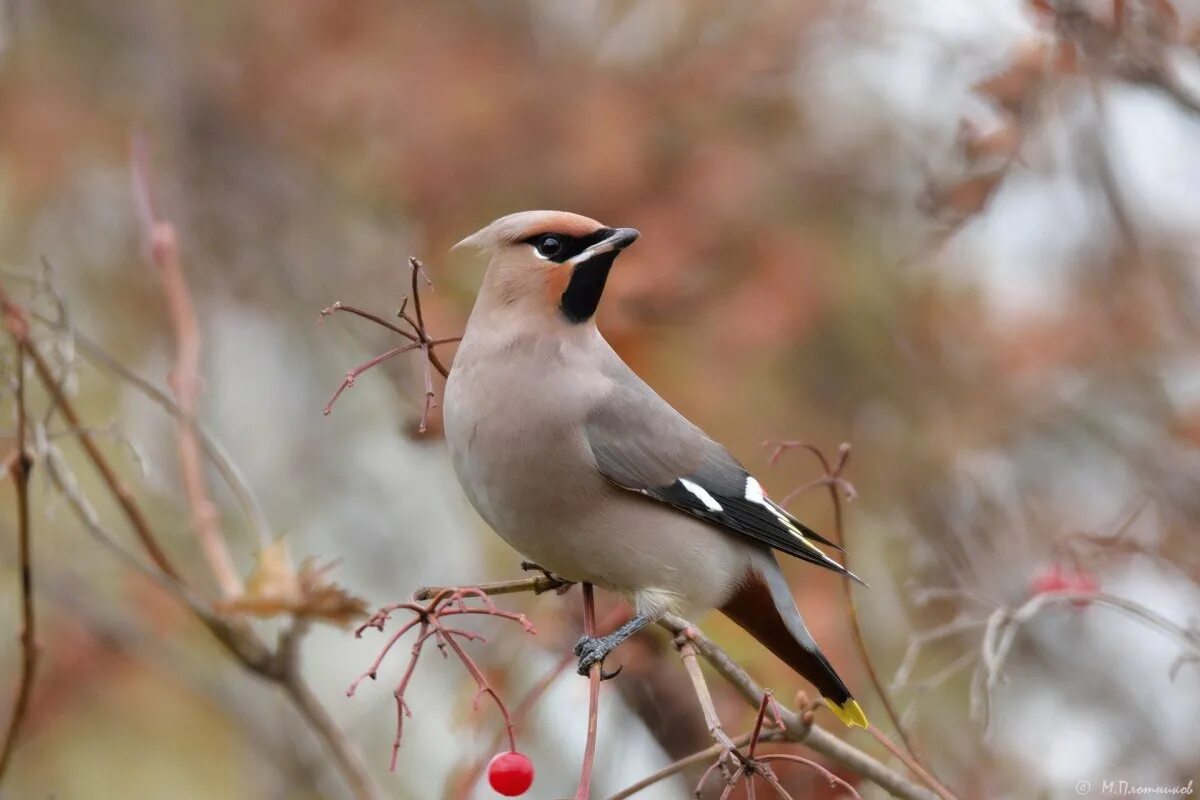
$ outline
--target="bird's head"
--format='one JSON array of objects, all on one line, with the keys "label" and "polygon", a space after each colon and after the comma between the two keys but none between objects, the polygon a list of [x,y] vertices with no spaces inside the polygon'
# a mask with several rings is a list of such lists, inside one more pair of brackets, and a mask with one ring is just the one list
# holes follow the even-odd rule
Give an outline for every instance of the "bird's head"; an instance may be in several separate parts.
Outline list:
[{"label": "bird's head", "polygon": [[608,274],[618,254],[638,238],[640,232],[631,228],[610,228],[593,219],[572,213],[556,211],[528,211],[506,215],[458,243],[455,247],[475,247],[491,254],[491,258],[479,300],[502,307],[519,306],[522,311],[556,315],[572,325],[592,320],[602,294]]}]

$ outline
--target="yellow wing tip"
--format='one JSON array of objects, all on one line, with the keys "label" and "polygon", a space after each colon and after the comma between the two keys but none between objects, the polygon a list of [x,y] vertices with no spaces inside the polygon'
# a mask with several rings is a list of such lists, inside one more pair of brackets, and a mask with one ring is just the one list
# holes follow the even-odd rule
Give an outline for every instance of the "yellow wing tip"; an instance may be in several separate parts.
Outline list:
[{"label": "yellow wing tip", "polygon": [[854,699],[850,699],[844,704],[840,706],[827,698],[822,698],[829,708],[842,723],[849,727],[859,727],[865,729],[870,725],[860,705]]}]

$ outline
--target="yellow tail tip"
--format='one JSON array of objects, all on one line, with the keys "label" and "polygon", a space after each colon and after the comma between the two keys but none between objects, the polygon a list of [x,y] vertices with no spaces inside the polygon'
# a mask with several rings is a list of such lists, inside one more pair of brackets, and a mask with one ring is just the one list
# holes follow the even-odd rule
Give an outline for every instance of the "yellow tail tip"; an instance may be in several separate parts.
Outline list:
[{"label": "yellow tail tip", "polygon": [[860,705],[855,700],[850,699],[844,704],[840,706],[827,698],[822,698],[826,704],[842,723],[849,727],[860,727],[864,729],[868,728],[869,723]]}]

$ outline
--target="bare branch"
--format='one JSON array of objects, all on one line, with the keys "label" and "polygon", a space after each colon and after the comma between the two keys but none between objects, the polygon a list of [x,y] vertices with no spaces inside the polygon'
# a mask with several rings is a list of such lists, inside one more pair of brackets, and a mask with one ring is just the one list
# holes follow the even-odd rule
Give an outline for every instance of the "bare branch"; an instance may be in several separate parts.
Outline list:
[{"label": "bare branch", "polygon": [[[372,313],[337,301],[320,312],[322,319],[339,311],[344,311],[369,320],[409,340],[410,344],[399,346],[364,362],[348,372],[323,410],[324,415],[329,415],[341,394],[353,385],[358,376],[390,358],[412,350],[420,350],[422,354],[422,373],[424,388],[424,402],[418,430],[422,434],[427,431],[430,412],[434,406],[436,397],[431,369],[436,369],[444,377],[448,377],[449,371],[435,351],[435,347],[460,341],[461,337],[434,338],[428,333],[421,300],[419,279],[423,279],[428,287],[433,288],[420,260],[410,256],[408,260],[411,282],[411,293],[405,297],[396,315],[413,330],[409,331]],[[411,298],[415,314],[408,314],[407,305]]]},{"label": "bare branch", "polygon": [[[405,695],[425,645],[432,639],[444,655],[448,650],[453,652],[476,683],[477,691],[474,704],[477,709],[481,697],[491,697],[503,718],[511,749],[516,750],[515,723],[505,704],[473,658],[462,647],[459,639],[484,641],[483,637],[472,632],[450,627],[445,623],[448,618],[466,615],[490,616],[519,623],[527,633],[536,633],[534,627],[524,615],[501,610],[493,604],[486,592],[474,587],[443,589],[434,594],[424,606],[411,602],[393,604],[382,608],[355,631],[358,638],[370,627],[382,632],[394,612],[402,611],[414,614],[414,618],[403,624],[387,640],[375,659],[364,673],[352,682],[346,691],[347,696],[353,697],[361,683],[367,679],[375,680],[381,665],[396,644],[411,630],[417,630],[408,662],[400,680],[393,692],[397,708],[396,731],[392,746],[391,769],[395,769],[402,737],[404,721],[411,713]],[[468,600],[481,600],[481,606],[468,606]]]},{"label": "bare branch", "polygon": [[16,363],[16,456],[9,469],[13,479],[16,494],[21,616],[22,624],[20,636],[21,656],[20,676],[10,718],[0,749],[0,783],[2,783],[16,748],[19,733],[27,712],[36,675],[39,654],[36,639],[31,544],[31,526],[29,502],[29,475],[32,464],[26,448],[27,420],[25,374],[25,344],[15,330],[13,336],[17,354]]},{"label": "bare branch", "polygon": [[176,340],[176,362],[169,380],[182,416],[177,427],[177,443],[182,478],[193,527],[208,565],[224,596],[230,598],[240,596],[243,588],[219,522],[216,506],[210,499],[205,481],[200,448],[194,426],[200,382],[201,337],[195,311],[181,261],[176,231],[173,225],[156,217],[151,197],[144,141],[136,137],[132,144],[131,174],[144,234],[149,246],[150,259],[159,271]]},{"label": "bare branch", "polygon": [[[585,748],[578,787],[575,796],[575,800],[591,800],[591,781],[595,757],[598,728],[599,689],[602,680],[603,664],[598,661],[590,666],[588,674],[589,692],[588,721]],[[586,636],[595,637],[597,632],[595,615],[594,594],[592,585],[584,582],[582,589],[584,616],[584,631]],[[414,275],[419,264],[414,262]]]},{"label": "bare branch", "polygon": [[[908,756],[900,753],[894,746],[887,748],[894,754],[944,800],[955,800],[954,796],[927,768],[905,729],[888,692],[880,679],[866,644],[859,620],[855,598],[849,581],[842,581],[844,600],[853,640],[873,686],[894,728],[907,750]],[[850,443],[839,444],[837,459],[831,462],[819,448],[811,444],[797,441],[777,442],[770,458],[772,465],[787,449],[800,448],[809,451],[818,461],[824,472],[822,476],[789,494],[783,501],[784,506],[806,489],[822,486],[826,487],[834,515],[834,524],[837,545],[843,550],[842,562],[846,569],[851,569],[849,550],[846,546],[842,497],[852,501],[857,495],[855,488],[843,476],[851,451]],[[877,739],[886,737],[873,726],[869,729]]]},{"label": "bare branch", "polygon": [[[936,794],[895,772],[880,762],[814,724],[810,726],[794,711],[781,707],[779,714],[785,728],[784,735],[787,741],[801,742],[813,750],[843,765],[848,769],[875,783],[895,797],[911,800],[936,800]],[[666,615],[658,624],[677,635],[690,629],[689,641],[694,645],[699,655],[705,658],[754,708],[759,708],[765,691],[732,658],[688,621],[673,615]]]}]

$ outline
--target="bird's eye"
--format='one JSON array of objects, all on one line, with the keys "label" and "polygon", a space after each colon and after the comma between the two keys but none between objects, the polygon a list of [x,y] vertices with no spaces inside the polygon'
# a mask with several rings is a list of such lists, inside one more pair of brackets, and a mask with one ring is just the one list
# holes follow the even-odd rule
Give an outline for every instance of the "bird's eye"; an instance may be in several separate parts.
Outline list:
[{"label": "bird's eye", "polygon": [[535,246],[539,255],[546,258],[552,258],[560,253],[564,247],[562,241],[558,236],[552,235],[546,235],[539,238]]}]

